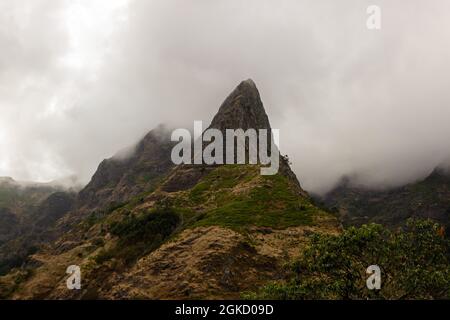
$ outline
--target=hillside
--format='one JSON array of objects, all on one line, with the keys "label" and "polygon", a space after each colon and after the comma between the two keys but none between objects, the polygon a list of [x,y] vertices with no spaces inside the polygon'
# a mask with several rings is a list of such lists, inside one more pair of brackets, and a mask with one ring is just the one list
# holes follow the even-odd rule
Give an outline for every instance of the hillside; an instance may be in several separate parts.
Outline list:
[{"label": "hillside", "polygon": [[16,181],[9,177],[0,177],[0,208],[6,209],[18,216],[23,214],[29,212],[29,209],[36,205],[47,197],[52,193],[59,190],[59,188],[45,184],[21,183]]},{"label": "hillside", "polygon": [[73,193],[60,191],[64,188],[54,184],[22,183],[17,182],[10,178],[0,178],[0,274],[4,274],[14,267],[20,266],[26,258],[35,248],[40,243],[47,237],[53,224],[66,213],[68,212],[73,203]]},{"label": "hillside", "polygon": [[[255,289],[266,283],[284,277],[284,264],[298,256],[312,233],[335,234],[340,232],[340,224],[334,216],[316,207],[303,189],[285,159],[280,156],[280,172],[272,176],[260,176],[260,165],[172,165],[170,158],[170,132],[160,127],[148,134],[128,157],[116,157],[103,161],[87,187],[77,195],[75,208],[58,221],[59,238],[43,246],[30,257],[28,264],[0,278],[1,296],[17,299],[75,299],[188,298],[239,298],[242,292]],[[271,128],[255,84],[250,79],[241,83],[225,101],[210,126],[220,130],[226,128]],[[79,291],[68,291],[65,285],[66,269],[69,265],[80,265],[82,272],[83,288]]]},{"label": "hillside", "polygon": [[436,168],[429,176],[422,180],[397,188],[386,190],[374,190],[352,184],[348,179],[344,179],[337,187],[321,199],[327,206],[337,211],[346,225],[359,225],[370,222],[380,223],[389,226],[398,226],[403,224],[409,218],[417,218],[432,219],[446,225],[450,225],[450,174],[444,169]]}]

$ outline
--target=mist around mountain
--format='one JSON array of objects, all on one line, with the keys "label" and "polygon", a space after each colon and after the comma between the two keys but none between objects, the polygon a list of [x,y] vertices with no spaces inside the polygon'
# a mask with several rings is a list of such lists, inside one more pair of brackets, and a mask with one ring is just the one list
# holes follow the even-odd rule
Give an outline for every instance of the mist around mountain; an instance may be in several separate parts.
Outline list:
[{"label": "mist around mountain", "polygon": [[55,222],[69,211],[73,204],[75,192],[71,188],[67,189],[65,183],[44,183],[18,182],[8,177],[0,178],[0,275],[7,273],[12,268],[22,266],[30,254],[37,250],[37,246],[50,240],[51,229]]},{"label": "mist around mountain", "polygon": [[[174,165],[169,155],[174,144],[170,139],[170,131],[162,125],[150,132],[133,148],[134,152],[104,160],[99,166],[90,183],[77,194],[70,209],[51,226],[48,238],[31,254],[20,268],[13,269],[1,279],[2,296],[17,299],[81,299],[98,298],[102,299],[163,298],[239,298],[244,290],[255,290],[266,282],[281,277],[284,264],[298,254],[298,246],[304,246],[310,233],[337,233],[340,229],[339,221],[332,215],[314,205],[311,199],[301,187],[287,160],[280,155],[280,172],[273,176],[260,176],[260,165]],[[212,129],[243,128],[270,129],[270,125],[254,81],[248,80],[241,83],[223,103],[211,124]],[[65,270],[69,265],[80,265],[83,275],[83,289],[79,291],[68,291],[64,280]]]},{"label": "mist around mountain", "polygon": [[360,225],[373,222],[392,227],[398,227],[404,225],[409,218],[431,219],[445,226],[450,226],[450,172],[444,168],[435,168],[426,178],[410,184],[396,188],[382,189],[376,189],[370,188],[353,183],[350,178],[343,178],[341,182],[331,191],[323,197],[318,197],[325,205],[338,213],[345,225]]},{"label": "mist around mountain", "polygon": [[[443,227],[435,222],[446,222],[441,209],[447,208],[448,177],[437,171],[422,183],[388,192],[366,193],[344,184],[325,199],[315,200],[304,190],[290,166],[289,158],[276,151],[280,160],[280,172],[271,176],[260,175],[261,164],[196,165],[192,164],[174,165],[171,159],[171,130],[162,125],[150,131],[138,144],[101,162],[89,183],[78,193],[52,189],[43,194],[41,188],[21,199],[21,190],[5,191],[3,220],[11,226],[5,232],[6,237],[0,247],[0,264],[3,274],[0,278],[0,298],[9,299],[237,299],[243,298],[298,299],[433,299],[450,298],[450,246]],[[250,79],[239,84],[221,105],[209,128],[219,129],[272,129],[255,83]],[[372,264],[381,264],[394,282],[376,294],[368,292],[365,284],[366,268]],[[68,290],[66,268],[73,265],[80,266],[82,277],[82,290]],[[394,231],[375,224],[343,229],[341,219],[348,225],[375,221],[404,227]],[[28,202],[24,210],[6,211]],[[412,217],[436,219],[432,220],[407,220]],[[7,180],[5,190],[9,190],[11,181]],[[415,284],[420,284],[420,290],[413,291]],[[411,272],[403,274],[406,265]],[[20,219],[28,223],[17,224]],[[14,225],[25,229],[15,230]]]},{"label": "mist around mountain", "polygon": [[31,212],[53,193],[54,193],[60,190],[58,187],[45,184],[29,183],[18,182],[9,177],[0,177],[0,245],[12,238],[21,233],[23,225],[28,218]]}]

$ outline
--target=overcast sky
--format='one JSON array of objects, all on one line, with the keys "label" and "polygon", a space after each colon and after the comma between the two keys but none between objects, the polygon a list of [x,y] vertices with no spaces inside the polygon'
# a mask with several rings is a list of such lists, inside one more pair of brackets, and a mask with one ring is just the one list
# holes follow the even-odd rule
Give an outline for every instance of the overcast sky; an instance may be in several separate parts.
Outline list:
[{"label": "overcast sky", "polygon": [[[320,192],[330,188],[343,174],[358,174],[358,182],[379,186],[401,184],[424,176],[437,165],[450,159],[450,0],[374,0],[370,1],[356,0],[177,0],[0,0],[0,176],[10,176],[20,180],[48,181],[75,174],[88,181],[101,160],[110,156],[120,149],[133,143],[157,124],[164,122],[192,129],[194,120],[210,121],[229,92],[243,79],[252,78],[258,86],[273,127],[281,130],[281,151],[289,155],[302,184],[307,190]],[[378,31],[366,29],[367,7],[372,4],[380,5],[382,12],[382,28]]]}]

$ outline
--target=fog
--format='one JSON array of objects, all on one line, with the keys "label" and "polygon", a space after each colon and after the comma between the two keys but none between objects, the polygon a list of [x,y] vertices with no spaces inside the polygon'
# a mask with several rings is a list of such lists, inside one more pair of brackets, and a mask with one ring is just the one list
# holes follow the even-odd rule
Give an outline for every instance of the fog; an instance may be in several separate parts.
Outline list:
[{"label": "fog", "polygon": [[[134,143],[148,131],[160,123],[192,129],[194,120],[210,121],[227,95],[241,80],[252,78],[258,87],[273,128],[280,129],[281,152],[289,155],[303,188],[313,192],[325,192],[344,175],[358,177],[356,182],[379,187],[394,186],[419,179],[450,159],[450,91],[447,87],[450,81],[450,2],[446,0],[375,0],[285,0],[279,1],[257,0],[156,0],[152,1],[126,0],[0,0],[0,176],[11,176],[19,180],[48,181],[76,175],[84,182],[88,181],[101,160]],[[382,11],[381,30],[368,30],[366,8],[373,4],[379,5]]]}]

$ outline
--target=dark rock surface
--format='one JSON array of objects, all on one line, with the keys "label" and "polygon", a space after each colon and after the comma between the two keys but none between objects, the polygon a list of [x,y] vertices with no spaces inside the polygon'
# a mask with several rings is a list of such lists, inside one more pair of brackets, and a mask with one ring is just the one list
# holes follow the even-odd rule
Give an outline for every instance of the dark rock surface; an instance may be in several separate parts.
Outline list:
[{"label": "dark rock surface", "polygon": [[173,144],[170,140],[170,131],[162,126],[160,126],[151,131],[140,141],[129,155],[113,157],[104,161],[100,164],[91,181],[79,194],[78,201],[78,206],[92,209],[113,204],[119,204],[138,194],[151,188],[159,182],[175,166],[171,160],[171,152]]},{"label": "dark rock surface", "polygon": [[253,80],[249,79],[248,80],[241,82],[237,87],[226,99],[220,107],[218,112],[211,122],[210,128],[214,128],[223,131],[226,129],[241,129],[246,130],[251,128],[254,129],[271,129],[270,123],[262,102],[260,96],[259,92]]}]

